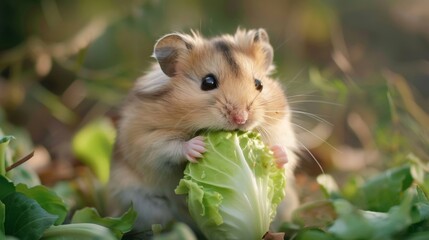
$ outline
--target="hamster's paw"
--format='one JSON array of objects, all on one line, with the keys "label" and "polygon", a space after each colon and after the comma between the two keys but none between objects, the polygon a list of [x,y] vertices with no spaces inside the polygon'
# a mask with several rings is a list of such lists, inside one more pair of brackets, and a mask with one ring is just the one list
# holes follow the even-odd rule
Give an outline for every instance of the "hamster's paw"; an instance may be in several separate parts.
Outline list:
[{"label": "hamster's paw", "polygon": [[275,162],[278,168],[283,168],[286,163],[288,162],[288,158],[286,152],[282,146],[280,145],[275,145],[270,148],[273,153],[275,160]]},{"label": "hamster's paw", "polygon": [[202,136],[197,136],[184,143],[184,154],[187,160],[188,160],[193,163],[199,162],[197,160],[197,158],[202,158],[202,153],[204,153],[206,151],[204,139]]}]

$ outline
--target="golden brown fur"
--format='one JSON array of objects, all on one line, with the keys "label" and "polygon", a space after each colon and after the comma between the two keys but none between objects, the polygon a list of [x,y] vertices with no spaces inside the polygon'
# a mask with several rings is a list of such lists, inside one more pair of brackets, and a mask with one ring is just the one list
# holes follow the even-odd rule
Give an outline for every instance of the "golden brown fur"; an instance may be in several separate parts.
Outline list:
[{"label": "golden brown fur", "polygon": [[[246,31],[238,29],[234,36],[226,35],[211,39],[205,39],[195,32],[191,35],[179,34],[170,34],[160,39],[155,46],[154,56],[158,61],[147,74],[139,78],[123,106],[112,166],[112,174],[110,184],[112,197],[123,207],[128,207],[131,201],[139,213],[137,228],[149,228],[154,223],[164,224],[173,219],[182,220],[192,225],[182,197],[175,196],[174,191],[188,161],[185,157],[186,144],[200,129],[253,130],[260,132],[265,143],[270,146],[282,145],[290,161],[285,167],[290,180],[296,163],[295,154],[295,137],[290,122],[290,111],[283,91],[279,83],[269,77],[274,68],[272,64],[273,51],[265,31],[261,29]],[[201,79],[209,73],[215,75],[219,85],[217,89],[206,91],[201,91]],[[248,113],[248,120],[243,124],[237,124],[231,120],[231,113]],[[255,79],[259,79],[263,84],[262,92],[255,89]],[[293,206],[296,196],[291,192],[286,195]],[[280,209],[279,217],[283,218],[289,214],[286,209]],[[288,189],[293,184],[289,182]]]}]

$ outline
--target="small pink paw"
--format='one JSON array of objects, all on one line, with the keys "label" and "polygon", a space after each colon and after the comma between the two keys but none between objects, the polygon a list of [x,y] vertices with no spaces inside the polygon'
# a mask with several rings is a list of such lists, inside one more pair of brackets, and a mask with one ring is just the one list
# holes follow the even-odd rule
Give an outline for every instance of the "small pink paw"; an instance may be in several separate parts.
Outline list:
[{"label": "small pink paw", "polygon": [[203,153],[206,151],[204,139],[202,136],[197,136],[184,143],[184,154],[187,160],[188,160],[193,163],[195,163],[197,162],[197,158],[201,158]]},{"label": "small pink paw", "polygon": [[275,157],[275,162],[278,168],[283,168],[286,163],[288,162],[288,158],[284,148],[280,145],[275,145],[271,147],[272,152],[273,150],[274,159]]}]

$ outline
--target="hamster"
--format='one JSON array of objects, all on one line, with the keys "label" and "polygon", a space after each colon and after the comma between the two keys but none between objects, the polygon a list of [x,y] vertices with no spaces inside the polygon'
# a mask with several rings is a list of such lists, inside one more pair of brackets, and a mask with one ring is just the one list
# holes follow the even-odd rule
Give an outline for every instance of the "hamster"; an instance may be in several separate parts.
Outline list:
[{"label": "hamster", "polygon": [[123,105],[119,122],[111,169],[110,190],[111,199],[120,207],[127,208],[132,204],[138,215],[135,228],[141,230],[150,230],[152,224],[166,224],[173,220],[183,221],[195,228],[194,224],[188,213],[186,202],[184,196],[178,196],[173,192],[182,176],[186,164],[197,164],[205,150],[204,139],[196,134],[202,129],[215,130],[233,130],[256,131],[260,133],[263,141],[273,150],[278,166],[284,167],[288,179],[285,202],[279,205],[277,220],[281,221],[288,217],[298,201],[293,189],[293,171],[297,162],[294,152],[297,148],[295,135],[291,122],[291,112],[285,95],[279,82],[270,77],[274,69],[273,62],[273,49],[269,42],[269,37],[264,29],[246,30],[238,29],[234,35],[224,35],[208,39],[195,32],[189,35],[176,33],[166,35],[157,41],[154,47],[153,57],[157,60],[148,73],[138,79]]}]

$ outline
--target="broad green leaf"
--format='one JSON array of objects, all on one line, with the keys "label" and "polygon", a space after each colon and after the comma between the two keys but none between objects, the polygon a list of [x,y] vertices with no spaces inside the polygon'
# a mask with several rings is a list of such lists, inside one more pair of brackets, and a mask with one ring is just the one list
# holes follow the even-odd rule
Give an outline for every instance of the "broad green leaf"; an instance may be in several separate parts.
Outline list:
[{"label": "broad green leaf", "polygon": [[318,229],[304,229],[300,231],[299,231],[295,237],[294,236],[294,240],[334,240],[335,238],[331,235]]},{"label": "broad green leaf", "polygon": [[89,124],[83,128],[74,136],[72,144],[73,146],[73,150],[79,159],[90,167],[94,172],[101,182],[105,183],[109,180],[110,162],[110,158],[114,140],[115,131],[111,123],[106,119],[99,119]]},{"label": "broad green leaf", "polygon": [[178,222],[180,223],[174,223],[172,230],[162,234],[156,235],[153,238],[153,240],[195,240],[197,239],[193,232],[186,224]]},{"label": "broad green leaf", "polygon": [[[23,165],[14,168],[12,171],[6,172],[6,168],[13,163],[12,156],[8,155],[7,147],[9,147],[9,141],[15,137],[7,136],[5,137],[0,137],[0,175],[6,175],[10,179],[16,184],[19,183],[23,183],[31,186],[40,185],[40,180],[37,174],[32,170],[27,168]],[[30,145],[28,139],[21,139],[13,149],[14,154],[21,152],[21,155],[24,150],[28,152],[30,147],[27,145]],[[29,136],[22,134],[21,135],[28,138]]]},{"label": "broad green leaf", "polygon": [[409,166],[404,166],[402,167],[396,168],[388,170],[366,182],[360,190],[358,197],[358,203],[364,204],[362,207],[368,210],[375,211],[387,212],[390,208],[394,206],[399,205],[404,196],[404,192],[411,184],[413,179],[411,175]]},{"label": "broad green leaf", "polygon": [[64,222],[64,220],[67,215],[68,210],[63,200],[53,191],[44,186],[40,185],[30,188],[23,184],[18,184],[16,187],[16,191],[24,194],[28,197],[37,201],[40,206],[49,213],[58,216],[58,218],[55,223],[56,226]]},{"label": "broad green leaf", "polygon": [[1,200],[11,193],[15,192],[15,187],[13,183],[8,180],[5,176],[0,175],[0,200]]},{"label": "broad green leaf", "polygon": [[12,136],[1,136],[0,139],[0,144],[7,143],[11,142],[9,141],[15,138]]},{"label": "broad green leaf", "polygon": [[416,188],[417,196],[416,195],[417,199],[415,199],[419,202],[427,204],[429,204],[429,200],[426,194],[423,189],[422,189],[420,185],[419,184]]},{"label": "broad green leaf", "polygon": [[109,229],[103,226],[95,224],[89,223],[78,223],[76,224],[68,224],[56,226],[52,226],[44,232],[43,237],[39,240],[116,240],[120,238],[115,237]]},{"label": "broad green leaf", "polygon": [[47,212],[34,200],[29,198],[23,194],[18,192],[15,192],[10,194],[2,200],[5,206],[6,211],[5,220],[5,234],[17,237],[21,240],[30,240],[39,239],[42,235],[44,231],[54,224],[58,217]]},{"label": "broad green leaf", "polygon": [[295,234],[302,229],[302,226],[299,225],[291,222],[283,222],[280,226],[278,230],[276,231],[280,232],[284,232],[286,236],[291,236]]},{"label": "broad green leaf", "polygon": [[413,223],[417,223],[429,219],[429,201],[424,192],[421,188],[417,186],[416,190],[417,192],[416,201],[417,201],[414,205],[412,209],[412,213]]},{"label": "broad green leaf", "polygon": [[334,205],[337,213],[339,217],[334,223],[328,230],[328,232],[341,239],[357,240],[360,239],[370,239],[373,234],[373,229],[370,224],[360,212],[353,206],[347,201],[342,199],[334,200]]},{"label": "broad green leaf", "polygon": [[414,233],[410,235],[412,236],[409,236],[405,239],[410,240],[425,240],[429,239],[429,231],[423,231],[425,232]]},{"label": "broad green leaf", "polygon": [[13,140],[13,137],[11,136],[0,136],[0,175],[3,176],[6,174],[6,167],[7,162],[6,155],[7,154],[6,151],[9,143],[12,138]]},{"label": "broad green leaf", "polygon": [[19,183],[25,184],[26,185],[30,187],[39,185],[41,184],[40,179],[36,172],[32,169],[29,168],[24,165],[21,165],[8,172],[7,175],[14,183],[15,185]]},{"label": "broad green leaf", "polygon": [[75,182],[71,181],[61,181],[57,183],[50,189],[53,191],[64,201],[66,206],[69,207],[84,206],[85,204],[82,199],[83,198],[79,196],[79,191],[80,190],[76,189]]},{"label": "broad green leaf", "polygon": [[387,215],[387,217],[383,220],[376,219],[376,221],[370,221],[372,227],[374,231],[373,239],[387,239],[392,238],[396,234],[401,232],[412,224],[411,210],[412,204],[412,195],[407,194],[399,206],[395,206],[390,209]]},{"label": "broad green leaf", "polygon": [[72,219],[71,223],[93,223],[101,225],[110,229],[114,233],[117,238],[121,238],[123,234],[131,230],[137,216],[137,214],[132,207],[120,217],[115,218],[113,217],[108,217],[102,218],[100,216],[95,208],[86,208],[76,211]]},{"label": "broad green leaf", "polygon": [[426,173],[425,175],[424,182],[420,184],[419,185],[422,190],[423,190],[425,195],[429,196],[429,173]]},{"label": "broad green leaf", "polygon": [[336,209],[339,216],[332,226],[327,231],[340,239],[394,239],[400,233],[404,232],[413,222],[411,210],[412,210],[412,204],[413,196],[407,193],[400,205],[391,207],[387,213],[382,212],[360,211],[345,200],[336,200],[334,203]]},{"label": "broad green leaf", "polygon": [[3,233],[4,236],[5,230],[4,226],[5,220],[5,205],[0,200],[0,237]]},{"label": "broad green leaf", "polygon": [[21,240],[13,236],[5,236],[5,240]]}]

